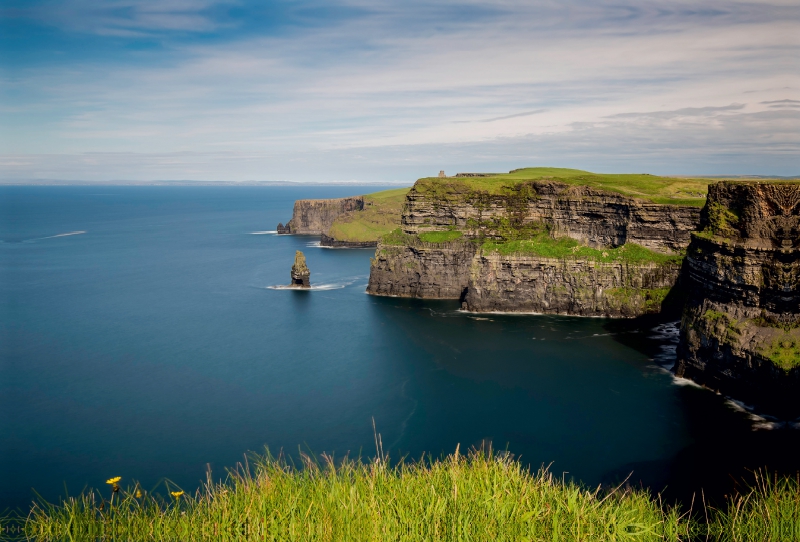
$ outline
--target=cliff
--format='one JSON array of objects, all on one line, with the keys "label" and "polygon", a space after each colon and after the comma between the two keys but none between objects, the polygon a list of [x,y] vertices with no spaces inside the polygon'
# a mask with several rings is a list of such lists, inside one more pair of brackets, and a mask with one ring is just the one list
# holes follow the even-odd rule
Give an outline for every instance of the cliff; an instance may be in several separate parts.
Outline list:
[{"label": "cliff", "polygon": [[800,401],[795,394],[800,381],[800,182],[722,182],[710,187],[708,201],[701,215],[701,231],[693,235],[686,259],[686,276],[689,294],[681,325],[676,373],[715,389],[797,415],[800,411]]},{"label": "cliff", "polygon": [[334,199],[311,199],[295,201],[292,219],[284,226],[279,224],[277,233],[286,234],[309,234],[318,235],[327,232],[337,217],[346,213],[364,209],[364,196],[349,197]]},{"label": "cliff", "polygon": [[477,191],[467,184],[452,182],[445,184],[424,180],[416,185],[408,194],[401,222],[403,231],[410,234],[453,228],[464,231],[467,236],[504,237],[506,229],[541,223],[549,225],[555,235],[570,237],[593,247],[619,246],[631,242],[655,250],[676,252],[686,248],[690,240],[690,233],[696,229],[700,216],[700,207],[685,205],[665,205],[589,187],[572,185],[561,182],[544,180],[515,183],[499,193]]},{"label": "cliff", "polygon": [[371,265],[367,293],[377,295],[424,298],[433,299],[460,299],[468,285],[470,265],[477,248],[473,243],[458,241],[439,243],[421,241],[417,236],[407,236],[397,232],[380,241]]},{"label": "cliff", "polygon": [[378,192],[361,196],[324,200],[299,200],[295,202],[292,219],[285,225],[279,223],[276,230],[280,234],[312,234],[321,236],[320,242],[321,246],[340,248],[369,248],[376,247],[378,238],[399,227],[401,213],[408,188],[400,188]]},{"label": "cliff", "polygon": [[623,261],[606,263],[586,259],[550,258],[520,254],[504,255],[497,252],[479,253],[471,264],[468,284],[463,304],[464,309],[477,312],[510,311],[591,316],[632,317],[661,311],[661,305],[678,280],[681,266],[678,261],[636,263]]},{"label": "cliff", "polygon": [[381,240],[372,263],[367,292],[378,295],[460,299],[465,310],[476,311],[529,312],[626,317],[661,311],[661,304],[679,280],[681,255],[700,219],[700,206],[663,204],[610,191],[551,179],[495,178],[490,175],[440,179],[420,179],[408,193],[401,219],[401,228]]}]

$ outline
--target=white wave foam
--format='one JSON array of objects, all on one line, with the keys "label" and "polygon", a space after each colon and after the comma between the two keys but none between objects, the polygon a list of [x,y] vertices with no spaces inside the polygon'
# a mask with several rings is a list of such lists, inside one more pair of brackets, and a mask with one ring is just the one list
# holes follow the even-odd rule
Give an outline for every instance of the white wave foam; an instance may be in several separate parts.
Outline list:
[{"label": "white wave foam", "polygon": [[673,384],[678,386],[685,387],[692,387],[700,389],[706,389],[699,384],[689,379],[684,378],[673,375]]},{"label": "white wave foam", "polygon": [[279,290],[301,291],[330,290],[341,289],[345,288],[348,284],[340,283],[334,284],[326,284],[312,285],[308,288],[299,288],[295,286],[289,285],[278,285],[266,286],[266,289]]},{"label": "white wave foam", "polygon": [[70,236],[79,235],[87,233],[87,231],[73,231],[69,232],[33,239],[27,241],[29,242],[39,240],[50,239]]},{"label": "white wave foam", "polygon": [[261,231],[249,232],[250,235],[261,235],[278,234],[277,230],[270,230],[268,231]]},{"label": "white wave foam", "polygon": [[334,283],[313,284],[308,288],[300,288],[290,285],[278,285],[266,286],[265,289],[280,290],[298,290],[302,291],[315,290],[321,291],[330,290],[342,289],[352,285],[357,282],[364,279],[365,275],[360,275]]}]

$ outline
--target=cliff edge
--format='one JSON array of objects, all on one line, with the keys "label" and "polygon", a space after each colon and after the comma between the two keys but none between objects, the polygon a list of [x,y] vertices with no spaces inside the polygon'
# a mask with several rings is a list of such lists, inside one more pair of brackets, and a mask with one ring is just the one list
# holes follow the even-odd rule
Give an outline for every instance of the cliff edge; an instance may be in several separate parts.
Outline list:
[{"label": "cliff edge", "polygon": [[364,195],[351,197],[332,199],[315,199],[295,200],[292,217],[285,225],[279,224],[277,230],[279,234],[306,234],[319,235],[328,231],[336,218],[346,213],[364,209]]},{"label": "cliff edge", "polygon": [[378,239],[399,226],[402,208],[408,188],[399,188],[358,196],[325,200],[297,200],[294,205],[293,215],[286,225],[278,224],[277,228],[278,234],[303,234],[320,235],[320,246],[335,248],[372,248],[377,246]]},{"label": "cliff edge", "polygon": [[372,294],[411,297],[460,299],[463,309],[478,312],[523,312],[569,314],[587,316],[631,317],[659,311],[679,280],[682,254],[700,220],[700,207],[693,201],[691,205],[664,204],[553,178],[526,179],[518,177],[420,179],[408,193],[401,219],[401,228],[382,238],[373,259],[367,291]]},{"label": "cliff edge", "polygon": [[800,399],[796,395],[800,379],[800,182],[736,182],[726,181],[710,186],[708,201],[701,215],[700,231],[694,234],[686,257],[686,280],[689,294],[682,321],[675,372],[717,390],[796,415],[800,414]]}]

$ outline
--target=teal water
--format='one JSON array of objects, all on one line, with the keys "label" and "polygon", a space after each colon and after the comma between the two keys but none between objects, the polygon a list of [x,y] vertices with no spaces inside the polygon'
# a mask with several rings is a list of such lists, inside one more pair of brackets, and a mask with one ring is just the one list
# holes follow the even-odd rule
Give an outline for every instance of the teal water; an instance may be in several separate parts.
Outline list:
[{"label": "teal water", "polygon": [[[779,425],[736,410],[721,397],[676,382],[666,371],[675,329],[655,322],[628,322],[548,316],[472,315],[459,312],[457,302],[376,298],[365,294],[371,250],[332,250],[316,247],[317,237],[265,234],[290,217],[294,199],[336,197],[374,191],[376,187],[0,187],[0,478],[0,507],[27,507],[36,492],[51,500],[118,475],[150,487],[167,477],[190,491],[204,477],[207,464],[220,475],[250,450],[299,450],[368,456],[374,452],[372,419],[392,456],[446,453],[486,443],[511,452],[533,467],[552,463],[551,469],[593,485],[625,479],[684,494],[702,482],[712,485],[745,468],[765,465],[787,469],[798,467],[796,430],[767,430]],[[287,283],[295,250],[305,251],[315,289],[304,293],[270,288]]]}]

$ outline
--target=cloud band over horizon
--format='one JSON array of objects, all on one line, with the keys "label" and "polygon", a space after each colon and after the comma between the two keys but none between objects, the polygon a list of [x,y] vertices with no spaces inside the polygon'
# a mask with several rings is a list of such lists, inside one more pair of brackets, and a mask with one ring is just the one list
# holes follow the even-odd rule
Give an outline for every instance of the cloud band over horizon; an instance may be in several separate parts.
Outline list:
[{"label": "cloud band over horizon", "polygon": [[668,174],[800,174],[800,7],[794,2],[767,1],[557,2],[418,2],[342,1],[338,2],[198,0],[6,1],[0,11],[2,30],[0,40],[0,179],[156,180],[410,180],[439,171],[501,171],[538,164],[595,170]]}]

